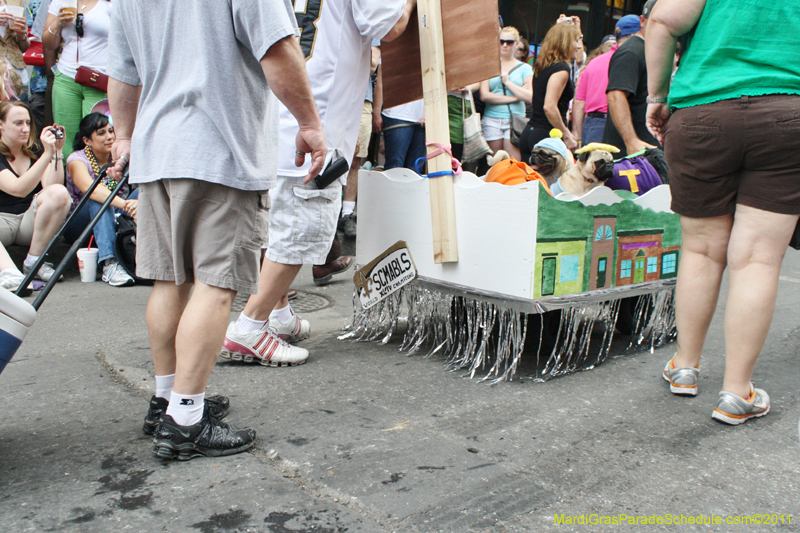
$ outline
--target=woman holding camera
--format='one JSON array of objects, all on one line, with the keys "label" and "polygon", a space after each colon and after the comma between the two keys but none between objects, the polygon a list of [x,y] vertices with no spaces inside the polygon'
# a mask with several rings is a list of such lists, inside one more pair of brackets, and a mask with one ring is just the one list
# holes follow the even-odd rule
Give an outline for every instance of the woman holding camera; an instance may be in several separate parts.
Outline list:
[{"label": "woman holding camera", "polygon": [[[4,247],[16,244],[30,246],[22,270],[27,273],[42,253],[50,240],[57,233],[64,221],[70,206],[70,197],[64,185],[63,157],[60,152],[64,141],[56,138],[56,131],[63,135],[63,130],[58,126],[47,127],[40,135],[41,150],[35,141],[35,128],[31,111],[27,105],[18,101],[0,102],[0,241]],[[51,264],[44,263],[37,274],[38,279],[48,281],[55,271]],[[20,275],[9,267],[0,272],[0,278]]]},{"label": "woman holding camera", "polygon": [[[105,74],[111,7],[109,0],[82,0],[78,3],[77,14],[74,8],[62,8],[62,0],[51,0],[46,21],[46,28],[42,34],[43,47],[49,50],[56,50],[63,42],[63,48],[56,67],[52,93],[52,107],[54,120],[65,127],[66,139],[72,139],[77,131],[81,118],[90,113],[95,104],[107,97],[105,90],[101,85],[84,79],[78,74],[88,69],[97,73],[99,79]],[[64,157],[68,156],[72,150],[68,143],[64,148]]]},{"label": "woman holding camera", "polygon": [[[74,150],[67,159],[67,189],[72,199],[72,211],[75,207],[100,173],[100,168],[112,162],[110,152],[115,138],[114,129],[106,115],[94,111],[82,119],[73,144]],[[113,208],[106,210],[93,230],[94,238],[98,248],[98,263],[103,265],[103,281],[114,287],[134,285],[134,280],[120,265],[115,255],[116,222],[115,214],[125,212],[135,218],[138,194],[138,190],[134,192],[125,200],[126,187],[119,191],[110,204]],[[99,212],[101,206],[116,187],[116,183],[106,176],[102,183],[94,190],[87,203],[71,221],[64,234],[67,239],[73,241],[78,238],[91,219]]]}]

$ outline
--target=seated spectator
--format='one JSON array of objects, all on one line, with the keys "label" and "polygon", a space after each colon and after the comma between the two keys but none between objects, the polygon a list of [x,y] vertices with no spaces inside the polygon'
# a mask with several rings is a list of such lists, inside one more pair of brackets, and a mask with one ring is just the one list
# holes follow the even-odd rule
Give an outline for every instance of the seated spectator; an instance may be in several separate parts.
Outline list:
[{"label": "seated spectator", "polygon": [[[67,189],[72,199],[71,212],[100,173],[100,168],[111,162],[110,152],[115,138],[113,126],[106,115],[95,112],[88,115],[81,120],[73,145],[73,151],[67,159]],[[114,243],[116,236],[116,214],[125,212],[135,218],[138,194],[138,189],[126,199],[127,186],[121,189],[111,203],[112,209],[108,209],[102,216],[93,230],[94,239],[98,248],[98,263],[103,265],[103,281],[114,287],[134,285],[134,279],[123,269],[115,255]],[[108,197],[117,184],[106,176],[101,184],[95,189],[86,205],[71,221],[64,234],[65,238],[72,241],[78,238],[89,222],[99,211],[102,204]]]},{"label": "seated spectator", "polygon": [[[35,141],[35,128],[31,111],[27,105],[18,101],[7,101],[0,104],[0,242],[5,247],[15,244],[29,246],[29,251],[23,265],[23,272],[27,273],[45,250],[46,246],[63,224],[70,207],[70,197],[64,185],[63,157],[60,152],[64,143],[63,138],[56,139],[55,130],[64,131],[58,126],[46,127],[40,136],[41,148]],[[55,272],[51,263],[43,263],[36,277],[45,282],[49,280]]]}]

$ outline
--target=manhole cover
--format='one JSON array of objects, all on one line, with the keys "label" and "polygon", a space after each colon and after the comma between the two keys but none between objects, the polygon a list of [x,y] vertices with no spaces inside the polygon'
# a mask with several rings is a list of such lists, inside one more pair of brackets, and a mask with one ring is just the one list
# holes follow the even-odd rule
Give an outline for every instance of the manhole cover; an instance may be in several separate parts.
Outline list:
[{"label": "manhole cover", "polygon": [[[327,308],[333,305],[333,300],[321,295],[313,293],[298,291],[298,296],[290,302],[293,310],[299,314],[309,313]],[[239,293],[232,304],[231,312],[242,312],[249,297],[247,293]]]}]

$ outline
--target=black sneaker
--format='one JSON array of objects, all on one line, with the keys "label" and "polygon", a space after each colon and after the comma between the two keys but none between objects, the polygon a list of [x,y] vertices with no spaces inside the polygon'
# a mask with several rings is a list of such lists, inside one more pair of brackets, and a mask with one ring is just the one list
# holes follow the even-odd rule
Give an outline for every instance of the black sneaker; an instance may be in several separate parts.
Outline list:
[{"label": "black sneaker", "polygon": [[[152,435],[155,431],[161,419],[162,415],[166,412],[168,405],[168,400],[154,396],[152,396],[150,402],[148,412],[145,418],[142,430],[147,435]],[[222,420],[228,414],[230,402],[226,396],[216,395],[205,399],[205,408],[211,416]]]},{"label": "black sneaker", "polygon": [[223,456],[236,454],[247,450],[254,445],[256,431],[250,428],[236,429],[223,421],[213,417],[206,410],[199,423],[191,426],[179,426],[170,415],[164,414],[154,436],[154,447],[153,451],[156,456],[166,459],[189,460],[194,457],[205,456]]}]

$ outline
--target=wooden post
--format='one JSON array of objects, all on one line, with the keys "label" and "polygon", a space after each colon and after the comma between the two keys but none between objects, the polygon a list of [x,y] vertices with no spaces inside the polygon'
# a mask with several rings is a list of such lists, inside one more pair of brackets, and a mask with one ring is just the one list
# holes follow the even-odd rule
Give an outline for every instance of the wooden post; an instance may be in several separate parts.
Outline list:
[{"label": "wooden post", "polygon": [[[417,6],[419,26],[421,60],[425,113],[426,141],[445,145],[450,143],[447,95],[446,87],[444,49],[440,0],[418,0]],[[434,263],[458,262],[453,184],[453,176],[443,176],[429,179],[434,255]],[[428,160],[428,174],[448,170],[452,168],[450,156],[443,154]],[[428,154],[438,148],[428,147]]]}]

